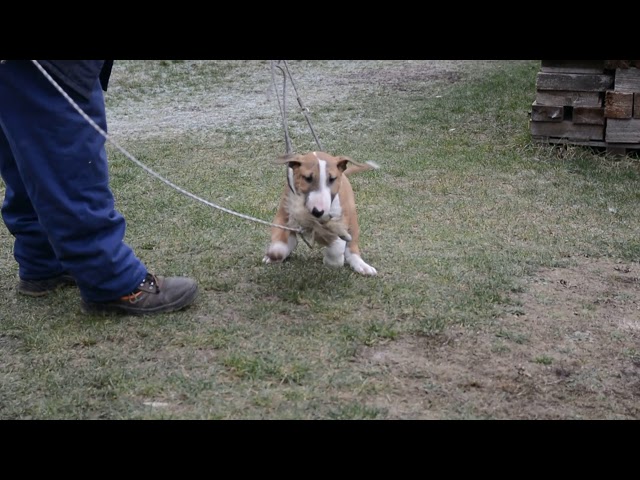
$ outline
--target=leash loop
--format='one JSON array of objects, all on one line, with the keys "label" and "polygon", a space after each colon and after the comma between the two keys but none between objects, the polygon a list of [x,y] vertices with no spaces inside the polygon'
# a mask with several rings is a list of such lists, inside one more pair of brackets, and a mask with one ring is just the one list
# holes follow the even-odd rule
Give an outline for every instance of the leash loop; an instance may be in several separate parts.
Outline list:
[{"label": "leash loop", "polygon": [[[309,114],[308,116],[309,110],[304,104],[299,94],[286,60],[278,60],[277,62],[272,60],[271,65],[272,77],[276,94],[282,117],[285,136],[286,153],[288,154],[292,153],[291,141],[289,135],[286,117],[286,86],[287,78],[289,78],[295,93],[297,101],[318,147],[319,151],[325,151],[324,150],[314,129]],[[282,72],[283,78],[283,85],[282,90],[283,94],[282,105],[278,94],[278,90],[275,84],[275,78],[274,69],[277,68]],[[282,63],[283,67],[278,64]]]}]

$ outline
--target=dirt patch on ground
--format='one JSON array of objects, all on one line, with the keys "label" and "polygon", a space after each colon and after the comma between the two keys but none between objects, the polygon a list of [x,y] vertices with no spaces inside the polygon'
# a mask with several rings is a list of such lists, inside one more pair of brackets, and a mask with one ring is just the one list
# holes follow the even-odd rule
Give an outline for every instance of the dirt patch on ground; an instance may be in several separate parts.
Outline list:
[{"label": "dirt patch on ground", "polygon": [[519,307],[513,312],[477,329],[459,327],[433,337],[408,338],[362,351],[359,358],[363,372],[380,370],[381,365],[395,379],[391,389],[379,397],[376,406],[388,410],[390,418],[415,419],[476,418],[531,419],[640,419],[640,265],[582,258],[575,267],[543,270],[524,284],[523,292],[517,296]]}]

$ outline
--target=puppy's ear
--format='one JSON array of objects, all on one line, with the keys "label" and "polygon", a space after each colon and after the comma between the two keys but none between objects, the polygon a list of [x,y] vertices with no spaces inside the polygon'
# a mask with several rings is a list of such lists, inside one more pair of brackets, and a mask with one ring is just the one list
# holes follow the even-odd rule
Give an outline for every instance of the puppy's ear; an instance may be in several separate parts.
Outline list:
[{"label": "puppy's ear", "polygon": [[374,169],[378,169],[379,165],[372,161],[368,161],[365,163],[356,162],[347,156],[339,156],[337,164],[338,168],[347,175],[363,171]]},{"label": "puppy's ear", "polygon": [[299,167],[302,164],[299,160],[298,155],[294,154],[286,154],[281,156],[276,159],[275,163],[280,165],[283,164],[287,164],[291,168]]},{"label": "puppy's ear", "polygon": [[350,157],[346,156],[340,156],[339,155],[337,164],[338,168],[341,172],[343,172],[347,169],[349,161],[350,162],[355,163]]}]

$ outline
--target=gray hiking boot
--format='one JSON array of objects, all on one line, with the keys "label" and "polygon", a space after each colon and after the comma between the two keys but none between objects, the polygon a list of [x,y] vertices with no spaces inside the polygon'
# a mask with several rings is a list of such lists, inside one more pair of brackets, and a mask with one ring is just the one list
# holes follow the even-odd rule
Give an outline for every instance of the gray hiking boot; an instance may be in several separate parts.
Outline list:
[{"label": "gray hiking boot", "polygon": [[46,295],[60,287],[76,285],[76,280],[70,275],[65,273],[60,275],[46,279],[36,280],[28,280],[20,279],[17,288],[18,293],[28,296],[34,297],[38,297]]},{"label": "gray hiking boot", "polygon": [[186,307],[193,303],[198,293],[197,283],[192,279],[184,277],[165,277],[148,274],[133,292],[116,300],[107,302],[90,302],[82,301],[81,308],[86,313],[117,313],[133,315],[140,315],[175,311]]}]

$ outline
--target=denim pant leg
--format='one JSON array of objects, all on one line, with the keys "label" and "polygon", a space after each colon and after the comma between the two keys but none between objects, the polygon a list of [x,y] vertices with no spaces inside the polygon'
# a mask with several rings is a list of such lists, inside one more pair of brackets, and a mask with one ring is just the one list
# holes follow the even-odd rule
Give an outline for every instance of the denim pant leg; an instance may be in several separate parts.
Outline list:
[{"label": "denim pant leg", "polygon": [[[104,137],[91,126],[48,81],[34,65],[27,61],[9,61],[0,66],[0,125],[8,141],[23,185],[39,221],[58,260],[64,269],[74,276],[84,299],[90,301],[108,301],[133,291],[147,273],[146,267],[124,241],[126,225],[124,217],[115,209],[114,197],[109,185],[109,176]],[[105,131],[107,127],[103,92],[97,78],[89,99],[68,92],[83,111]],[[28,254],[28,242],[19,234],[15,242],[16,259]]]},{"label": "denim pant leg", "polygon": [[14,248],[14,255],[19,267],[19,277],[26,280],[39,280],[54,277],[63,273],[63,268],[56,255],[50,243],[46,232],[40,223],[27,192],[7,139],[2,128],[0,128],[0,174],[5,184],[5,194],[1,209],[2,217],[10,233],[15,237]]}]

